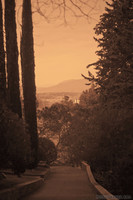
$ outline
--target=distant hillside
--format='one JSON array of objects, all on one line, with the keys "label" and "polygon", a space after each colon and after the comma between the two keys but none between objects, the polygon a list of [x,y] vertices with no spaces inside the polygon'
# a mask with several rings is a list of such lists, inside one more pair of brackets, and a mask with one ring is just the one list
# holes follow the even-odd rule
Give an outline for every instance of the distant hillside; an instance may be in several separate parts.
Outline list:
[{"label": "distant hillside", "polygon": [[65,92],[77,93],[81,93],[83,91],[88,89],[90,87],[84,84],[88,83],[87,82],[87,80],[83,79],[77,79],[73,80],[69,80],[62,82],[57,85],[49,87],[41,87],[37,88],[37,93],[48,93],[52,92],[56,93]]}]

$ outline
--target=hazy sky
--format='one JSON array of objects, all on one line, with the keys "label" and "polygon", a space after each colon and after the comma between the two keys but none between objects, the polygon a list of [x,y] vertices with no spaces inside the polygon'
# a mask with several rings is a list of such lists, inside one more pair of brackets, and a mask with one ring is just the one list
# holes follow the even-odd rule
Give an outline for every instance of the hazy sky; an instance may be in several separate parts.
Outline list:
[{"label": "hazy sky", "polygon": [[73,20],[71,20],[70,26],[59,26],[59,21],[52,23],[46,23],[46,21],[43,17],[39,17],[36,13],[33,17],[34,25],[34,38],[35,60],[36,66],[35,70],[36,74],[36,85],[40,87],[41,86],[47,86],[56,84],[64,80],[73,79],[78,79],[82,78],[81,73],[87,75],[87,71],[86,66],[90,63],[95,62],[97,59],[95,52],[97,49],[97,45],[93,38],[94,34],[94,28],[99,19],[99,15],[103,13],[105,5],[104,0],[98,0],[97,9],[99,10],[95,10],[89,15],[92,17],[96,19],[96,20],[89,19],[91,20],[88,24],[86,20],[81,20],[75,24]]}]

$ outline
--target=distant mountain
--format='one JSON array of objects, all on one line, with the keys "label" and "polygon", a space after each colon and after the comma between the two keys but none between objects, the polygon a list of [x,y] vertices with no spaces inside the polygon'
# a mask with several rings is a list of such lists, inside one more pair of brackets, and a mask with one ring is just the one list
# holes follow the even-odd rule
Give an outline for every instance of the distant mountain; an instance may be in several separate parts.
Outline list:
[{"label": "distant mountain", "polygon": [[88,83],[87,82],[87,80],[83,79],[72,79],[74,80],[70,80],[64,81],[54,86],[48,87],[38,87],[37,89],[37,93],[49,93],[53,92],[55,93],[66,92],[77,93],[81,93],[83,91],[88,89],[90,87],[84,84]]}]

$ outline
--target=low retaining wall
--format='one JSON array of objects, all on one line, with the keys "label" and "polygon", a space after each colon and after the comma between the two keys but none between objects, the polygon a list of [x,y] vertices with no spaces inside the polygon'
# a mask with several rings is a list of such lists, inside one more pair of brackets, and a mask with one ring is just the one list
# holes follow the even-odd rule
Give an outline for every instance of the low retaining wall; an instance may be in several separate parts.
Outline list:
[{"label": "low retaining wall", "polygon": [[43,184],[45,179],[48,175],[49,173],[49,169],[43,176],[43,178],[36,178],[35,180],[20,184],[17,185],[11,188],[7,189],[4,190],[0,192],[0,200],[18,200],[27,195],[31,193],[37,189]]},{"label": "low retaining wall", "polygon": [[98,200],[102,199],[102,196],[107,200],[119,200],[119,199],[115,197],[115,196],[110,193],[98,183],[95,181],[97,180],[95,180],[90,167],[87,163],[83,162],[82,163],[82,169],[86,170],[88,177],[90,181],[97,190],[101,195],[101,196],[99,195],[97,195],[97,199],[100,199]]}]

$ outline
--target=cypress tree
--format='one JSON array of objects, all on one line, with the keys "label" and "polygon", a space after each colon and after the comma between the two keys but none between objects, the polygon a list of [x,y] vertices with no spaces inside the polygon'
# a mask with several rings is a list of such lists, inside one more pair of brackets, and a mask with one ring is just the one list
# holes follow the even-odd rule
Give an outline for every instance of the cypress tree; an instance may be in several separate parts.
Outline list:
[{"label": "cypress tree", "polygon": [[133,16],[132,12],[133,8],[133,4],[132,0],[112,0],[111,4],[107,3],[106,11],[101,17],[100,22],[95,26],[95,32],[98,37],[94,39],[98,42],[98,47],[101,49],[96,52],[100,59],[94,64],[96,66],[96,70],[98,70],[96,82],[99,87],[98,89],[101,95],[103,102],[110,102],[113,106],[113,104],[121,107],[126,106],[132,107],[133,95],[133,59],[132,55],[133,49]]},{"label": "cypress tree", "polygon": [[0,99],[1,99],[5,100],[6,92],[6,80],[5,65],[5,54],[4,47],[3,32],[3,17],[2,4],[1,0],[0,1]]},{"label": "cypress tree", "polygon": [[7,64],[8,83],[8,103],[9,107],[13,112],[18,114],[20,118],[21,116],[22,118],[21,105],[20,99],[19,80],[19,75],[18,56],[17,37],[16,29],[15,12],[15,0],[9,1],[11,0],[5,0],[5,22],[6,40],[6,46]]},{"label": "cypress tree", "polygon": [[24,100],[24,108],[25,120],[28,126],[29,131],[31,139],[31,146],[33,154],[34,160],[32,164],[32,167],[36,166],[38,158],[38,141],[37,126],[36,107],[36,96],[35,77],[35,64],[34,60],[33,35],[32,13],[31,8],[31,1],[29,0],[23,0],[22,22],[22,29],[21,48],[21,55],[22,75],[23,90]]}]

